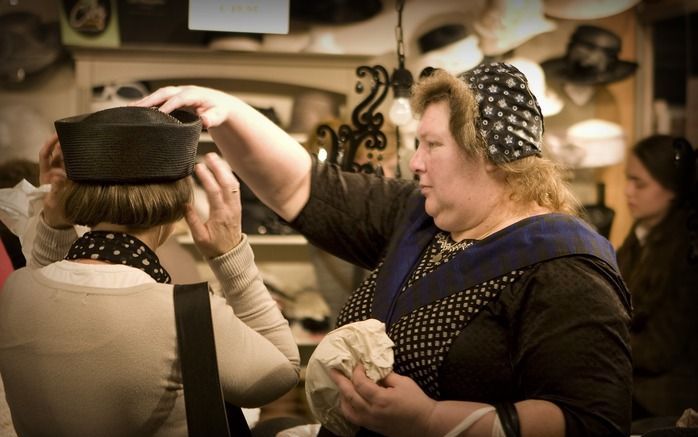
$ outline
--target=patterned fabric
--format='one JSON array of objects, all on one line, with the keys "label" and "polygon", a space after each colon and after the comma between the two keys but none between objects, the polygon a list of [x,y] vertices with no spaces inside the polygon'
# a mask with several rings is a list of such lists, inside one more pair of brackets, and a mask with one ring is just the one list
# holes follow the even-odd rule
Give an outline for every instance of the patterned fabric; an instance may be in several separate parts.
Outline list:
[{"label": "patterned fabric", "polygon": [[[406,351],[401,354],[396,354],[394,366],[396,372],[402,375],[410,375],[429,396],[438,399],[442,396],[438,382],[438,370],[443,362],[453,342],[464,328],[476,317],[485,306],[497,298],[501,289],[517,280],[525,270],[517,270],[503,276],[471,288],[460,291],[423,307],[403,317],[390,327],[388,335],[395,342],[397,350]],[[440,232],[422,256],[417,267],[412,274],[402,291],[410,287],[416,282],[452,259],[455,254],[470,247],[474,240],[468,240],[469,244],[457,245],[455,249],[444,247],[444,239],[451,239],[446,232]],[[338,326],[356,321],[371,318],[371,305],[376,289],[376,278],[382,264],[370,274],[346,304],[339,316]]]},{"label": "patterned fabric", "polygon": [[[421,361],[415,367],[395,369],[401,374],[413,378],[426,393],[441,393],[435,398],[489,403],[533,398],[547,400],[559,406],[565,418],[567,436],[574,437],[594,435],[627,436],[630,431],[630,398],[632,389],[626,289],[616,284],[613,266],[599,258],[578,255],[562,256],[522,268],[509,268],[469,285],[464,283],[466,274],[459,267],[458,258],[490,246],[503,235],[489,237],[486,245],[476,244],[455,253],[424,278],[417,278],[413,271],[420,269],[420,277],[436,252],[431,249],[438,231],[426,237],[404,277],[404,283],[413,279],[412,286],[401,294],[404,285],[401,280],[397,288],[398,297],[421,302],[422,295],[435,297],[402,314],[398,311],[389,333],[395,342],[396,366],[403,366],[403,354],[411,353]],[[411,181],[377,178],[362,174],[340,172],[337,166],[319,164],[315,159],[311,195],[305,207],[292,224],[316,246],[371,270],[370,278],[350,298],[340,316],[339,324],[362,320],[372,315],[375,302],[389,292],[377,281],[388,267],[387,252],[394,251],[397,261],[406,259],[401,241],[418,239],[408,229],[412,212],[423,210],[422,198]],[[420,338],[414,327],[424,328],[427,337],[433,317],[440,317],[450,325],[440,327],[453,331],[432,340]],[[497,254],[494,261],[498,262],[514,252],[507,250]],[[540,241],[530,240],[527,247],[540,249]],[[476,308],[477,314],[467,315],[466,306]],[[376,435],[362,429],[360,436]],[[434,375],[421,375],[438,367]],[[414,347],[417,342],[420,352],[405,349]],[[455,270],[444,276],[439,273],[443,270]],[[435,322],[432,332],[441,332]],[[450,294],[442,295],[438,290],[449,290]],[[485,305],[478,309],[478,298]],[[454,309],[447,305],[464,305]],[[561,235],[569,239],[569,231]]]},{"label": "patterned fabric", "polygon": [[87,259],[106,261],[111,263],[128,265],[146,272],[158,282],[163,283],[171,283],[171,278],[167,271],[160,265],[159,258],[147,245],[137,238],[128,234],[104,231],[93,231],[85,234],[74,242],[65,258],[66,260]]},{"label": "patterned fabric", "polygon": [[481,136],[485,140],[490,159],[495,162],[509,162],[528,156],[541,154],[542,138],[544,127],[543,118],[539,104],[529,88],[527,78],[516,67],[503,63],[483,64],[458,76],[475,92],[475,97],[479,107],[480,116],[478,126]]}]

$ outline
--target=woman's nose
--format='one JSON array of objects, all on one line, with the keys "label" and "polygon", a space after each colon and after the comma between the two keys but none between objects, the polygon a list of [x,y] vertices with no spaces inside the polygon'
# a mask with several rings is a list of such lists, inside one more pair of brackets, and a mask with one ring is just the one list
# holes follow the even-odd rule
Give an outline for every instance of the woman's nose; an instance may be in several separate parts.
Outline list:
[{"label": "woman's nose", "polygon": [[410,169],[413,173],[418,174],[423,171],[423,167],[422,152],[421,153],[422,148],[418,145],[415,152],[410,159],[409,164]]}]

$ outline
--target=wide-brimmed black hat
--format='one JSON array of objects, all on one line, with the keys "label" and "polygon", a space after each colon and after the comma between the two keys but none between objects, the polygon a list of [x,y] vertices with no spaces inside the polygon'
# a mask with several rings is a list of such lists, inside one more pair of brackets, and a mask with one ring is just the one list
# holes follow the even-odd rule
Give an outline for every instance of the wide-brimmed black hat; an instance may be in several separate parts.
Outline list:
[{"label": "wide-brimmed black hat", "polygon": [[621,47],[621,38],[610,30],[592,25],[582,25],[577,27],[570,39],[565,56],[544,61],[541,65],[545,71],[547,76],[582,85],[598,85],[610,83],[624,79],[633,74],[639,65],[635,62],[625,61],[618,58]]},{"label": "wide-brimmed black hat", "polygon": [[0,83],[11,83],[22,82],[28,76],[42,71],[59,60],[64,52],[60,43],[60,35],[57,22],[43,24],[37,15],[27,12],[11,12],[0,16]]},{"label": "wide-brimmed black hat", "polygon": [[55,125],[63,155],[68,179],[75,181],[111,184],[136,184],[174,181],[192,174],[201,128],[201,120],[196,114],[182,110],[175,110],[169,115],[154,108],[132,107],[117,107],[96,112],[57,120]]}]

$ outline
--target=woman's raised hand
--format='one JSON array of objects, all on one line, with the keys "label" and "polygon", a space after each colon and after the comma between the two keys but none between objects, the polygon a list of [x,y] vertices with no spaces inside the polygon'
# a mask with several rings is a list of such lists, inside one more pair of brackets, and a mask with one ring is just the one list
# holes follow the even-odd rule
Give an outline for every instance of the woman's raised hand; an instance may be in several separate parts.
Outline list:
[{"label": "woman's raised hand", "polygon": [[204,162],[195,165],[195,172],[201,183],[206,193],[209,205],[209,218],[204,223],[190,203],[187,207],[185,218],[189,226],[195,243],[203,255],[208,258],[213,258],[226,253],[238,245],[242,238],[241,217],[240,186],[229,165],[217,153],[208,153],[204,158]]},{"label": "woman's raised hand", "polygon": [[159,89],[140,100],[130,104],[131,106],[156,107],[162,112],[169,113],[176,109],[188,109],[194,111],[202,120],[203,125],[206,129],[221,125],[226,119],[235,106],[236,98],[221,91],[197,86],[168,86]]},{"label": "woman's raised hand", "polygon": [[58,136],[54,133],[45,142],[40,149],[39,158],[39,180],[41,185],[47,184],[51,184],[51,191],[43,198],[43,218],[46,224],[53,228],[60,229],[70,228],[73,225],[65,218],[64,207],[60,199],[59,194],[65,183],[66,179],[66,173],[64,165],[62,152],[58,140]]}]

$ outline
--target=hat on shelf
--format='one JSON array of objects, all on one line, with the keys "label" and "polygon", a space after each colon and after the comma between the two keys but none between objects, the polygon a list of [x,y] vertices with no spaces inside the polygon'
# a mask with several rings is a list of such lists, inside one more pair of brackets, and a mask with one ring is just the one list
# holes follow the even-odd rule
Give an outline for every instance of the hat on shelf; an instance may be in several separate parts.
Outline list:
[{"label": "hat on shelf", "polygon": [[541,108],[542,115],[545,117],[557,114],[562,110],[564,104],[561,98],[551,89],[546,84],[546,80],[544,72],[540,65],[533,61],[522,57],[513,57],[504,61],[507,63],[514,66],[526,76],[531,91],[538,101]]},{"label": "hat on shelf", "polygon": [[544,11],[546,15],[554,18],[576,20],[590,20],[603,18],[618,14],[627,10],[638,4],[641,0],[545,0],[544,5]]},{"label": "hat on shelf", "polygon": [[544,17],[542,0],[511,0],[503,1],[491,1],[491,5],[473,25],[475,32],[479,35],[481,49],[486,56],[495,56],[504,54],[516,48],[537,35],[555,30],[557,26],[554,22]]},{"label": "hat on shelf", "polygon": [[98,86],[93,88],[90,106],[92,112],[110,108],[125,106],[130,103],[138,100],[148,95],[149,92],[144,83],[138,82],[123,82],[119,83],[110,83],[103,86]]},{"label": "hat on shelf", "polygon": [[581,85],[596,85],[607,84],[627,78],[636,71],[638,64],[634,62],[618,59],[621,48],[621,38],[608,29],[591,25],[580,25],[576,29],[569,40],[566,53],[563,57],[546,60],[541,65],[548,76]]},{"label": "hat on shelf", "polygon": [[124,183],[133,184],[174,181],[192,174],[201,128],[201,121],[197,115],[183,110],[176,110],[168,115],[154,108],[132,107],[118,107],[58,120],[54,123],[63,154],[67,177],[72,181],[119,184]]},{"label": "hat on shelf", "polygon": [[37,162],[41,145],[53,131],[51,120],[45,117],[37,107],[24,103],[15,103],[5,102],[0,105],[0,160],[5,161],[13,159],[24,159]]},{"label": "hat on shelf", "polygon": [[417,75],[426,67],[440,68],[452,74],[458,74],[466,71],[478,65],[483,60],[483,54],[479,47],[478,37],[468,32],[466,27],[458,17],[450,16],[444,21],[420,35],[416,40],[420,55],[411,62],[408,58],[409,68]]},{"label": "hat on shelf", "polygon": [[0,81],[8,83],[22,82],[28,76],[40,72],[59,60],[63,51],[60,41],[60,33],[56,23],[42,23],[37,15],[26,12],[13,12],[0,15]]},{"label": "hat on shelf", "polygon": [[256,51],[260,49],[264,38],[264,34],[256,33],[231,32],[225,33],[217,32],[208,44],[209,48],[217,50],[244,51]]},{"label": "hat on shelf", "polygon": [[570,126],[565,133],[565,138],[555,144],[548,143],[551,153],[560,161],[573,168],[593,168],[614,165],[623,161],[626,147],[626,138],[622,128],[619,124],[605,120],[593,118],[578,122]]},{"label": "hat on shelf", "polygon": [[322,122],[339,116],[339,106],[337,97],[331,93],[324,91],[313,90],[300,93],[294,99],[291,115],[290,125],[288,131],[294,133],[299,133],[308,134]]},{"label": "hat on shelf", "polygon": [[323,1],[294,1],[290,2],[290,16],[292,20],[296,20],[302,22],[327,25],[340,25],[359,22],[372,18],[383,10],[383,2],[380,0],[327,0]]}]

